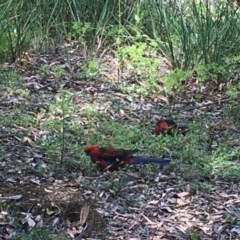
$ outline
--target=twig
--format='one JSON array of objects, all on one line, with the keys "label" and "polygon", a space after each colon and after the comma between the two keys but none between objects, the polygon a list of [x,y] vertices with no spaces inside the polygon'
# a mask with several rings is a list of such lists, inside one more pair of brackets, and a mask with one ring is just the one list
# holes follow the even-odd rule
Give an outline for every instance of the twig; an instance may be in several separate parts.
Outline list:
[{"label": "twig", "polygon": [[[234,98],[229,98],[221,100],[220,100],[217,102],[213,102],[204,104],[200,106],[194,106],[187,108],[186,106],[185,110],[192,110],[206,107],[217,104],[220,104],[228,102],[232,100],[239,100],[240,98],[240,97],[236,97]],[[186,102],[188,103],[183,103],[186,104],[195,104],[195,102]],[[184,104],[182,103],[174,103],[177,104]]]}]

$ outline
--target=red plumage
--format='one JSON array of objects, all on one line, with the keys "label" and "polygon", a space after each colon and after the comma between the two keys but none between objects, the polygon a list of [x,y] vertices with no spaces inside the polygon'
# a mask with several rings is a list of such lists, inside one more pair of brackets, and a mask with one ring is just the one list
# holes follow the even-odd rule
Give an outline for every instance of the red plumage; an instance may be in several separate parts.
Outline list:
[{"label": "red plumage", "polygon": [[188,128],[186,124],[176,124],[174,120],[171,118],[166,118],[158,121],[154,129],[154,132],[157,134],[167,134],[172,135],[174,133],[180,133],[185,134],[188,130]]},{"label": "red plumage", "polygon": [[100,147],[96,145],[91,145],[93,146],[88,146],[84,148],[85,153],[90,156],[92,162],[96,164],[103,169],[108,170],[115,170],[125,165],[138,164],[144,164],[155,163],[160,164],[162,165],[167,164],[171,161],[168,159],[159,158],[147,157],[136,156],[132,155],[134,154],[138,151],[137,149],[131,150],[127,150],[114,148],[104,147]]}]

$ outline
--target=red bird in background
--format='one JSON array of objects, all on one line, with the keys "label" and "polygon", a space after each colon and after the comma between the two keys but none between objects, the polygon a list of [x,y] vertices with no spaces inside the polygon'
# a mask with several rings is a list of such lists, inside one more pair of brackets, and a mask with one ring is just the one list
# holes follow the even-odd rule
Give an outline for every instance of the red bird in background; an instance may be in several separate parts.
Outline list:
[{"label": "red bird in background", "polygon": [[96,145],[92,145],[84,148],[85,153],[91,158],[92,162],[93,162],[103,169],[108,170],[115,170],[126,165],[143,164],[155,163],[158,164],[162,165],[169,164],[170,160],[168,159],[162,158],[146,157],[136,156],[132,155],[139,151],[137,149],[131,150],[127,150],[114,148],[106,147],[100,147]]},{"label": "red bird in background", "polygon": [[167,134],[172,135],[174,133],[180,133],[185,134],[188,130],[188,126],[185,124],[176,124],[174,120],[171,118],[166,118],[158,121],[154,129],[154,132],[157,134]]}]

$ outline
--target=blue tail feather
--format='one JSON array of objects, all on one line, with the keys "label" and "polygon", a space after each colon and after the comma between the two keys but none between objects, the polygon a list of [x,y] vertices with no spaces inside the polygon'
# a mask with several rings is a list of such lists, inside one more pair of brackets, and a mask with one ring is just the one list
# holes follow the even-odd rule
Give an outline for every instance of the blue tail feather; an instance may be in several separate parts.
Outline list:
[{"label": "blue tail feather", "polygon": [[158,164],[163,165],[169,164],[171,161],[170,159],[164,158],[147,157],[146,157],[134,156],[130,164],[132,165],[133,164],[149,164],[154,163]]},{"label": "blue tail feather", "polygon": [[177,127],[178,129],[187,130],[188,128],[188,126],[186,124],[182,123],[178,124]]}]

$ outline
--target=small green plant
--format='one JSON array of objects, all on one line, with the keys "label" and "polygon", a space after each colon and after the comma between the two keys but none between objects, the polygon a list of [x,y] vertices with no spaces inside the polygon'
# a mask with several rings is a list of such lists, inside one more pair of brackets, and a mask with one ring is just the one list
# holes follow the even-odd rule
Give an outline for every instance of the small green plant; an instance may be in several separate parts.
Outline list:
[{"label": "small green plant", "polygon": [[190,240],[198,240],[200,238],[200,234],[199,230],[193,230],[189,232],[188,237],[187,239]]},{"label": "small green plant", "polygon": [[178,69],[170,73],[163,78],[164,82],[165,85],[168,91],[174,91],[172,90],[178,91],[182,90],[184,86],[183,83],[190,77],[190,73],[189,71],[185,71]]},{"label": "small green plant", "polygon": [[[230,116],[234,116],[232,117],[239,119],[240,115],[240,107],[239,102],[237,97],[236,99],[232,101],[229,108],[228,109]],[[238,91],[238,95],[236,96],[239,96],[240,92],[240,91]]]},{"label": "small green plant", "polygon": [[91,129],[88,134],[88,143],[86,144],[92,144],[97,143],[100,145],[106,145],[125,148],[132,148],[136,147],[136,144],[141,144],[142,134],[143,129],[141,132],[139,125],[133,126],[129,129],[129,125],[127,124],[119,123],[110,119],[103,119],[100,126],[96,128],[96,119],[89,122],[89,129]]},{"label": "small green plant", "polygon": [[[31,126],[36,123],[36,119],[31,115],[23,113],[20,111],[19,110],[19,106],[16,106],[12,112],[12,113],[5,116],[5,113],[3,112],[0,117],[0,120],[1,124],[4,124],[4,126],[13,126],[14,124],[19,125],[23,127],[27,127]],[[1,114],[1,110],[0,112]]]},{"label": "small green plant", "polygon": [[97,75],[99,72],[99,64],[98,60],[94,59],[86,61],[86,63],[84,63],[82,69],[84,73],[84,75],[87,77],[91,77],[89,78],[93,77],[97,76]]},{"label": "small green plant", "polygon": [[215,63],[210,63],[212,64],[199,64],[194,67],[194,69],[197,73],[198,79],[199,81],[204,82],[208,80],[215,81],[216,81],[220,78],[219,77],[226,75],[226,68],[225,70],[224,66],[221,66]]},{"label": "small green plant", "polygon": [[[227,89],[226,94],[231,97],[238,97],[240,94],[240,81],[235,84],[229,84],[228,88]],[[238,112],[239,114],[239,110],[238,108]],[[239,108],[239,105],[238,106]]]},{"label": "small green plant", "polygon": [[89,40],[88,37],[91,32],[92,32],[93,28],[91,22],[86,22],[76,21],[78,22],[74,22],[72,26],[72,33],[73,35],[77,40],[81,47],[82,47],[86,48],[88,40]]},{"label": "small green plant", "polygon": [[42,75],[46,74],[50,72],[50,67],[47,65],[42,65],[41,67],[40,65],[39,71],[41,75]]},{"label": "small green plant", "polygon": [[48,118],[43,119],[41,122],[41,127],[46,128],[52,132],[52,136],[48,138],[42,140],[42,145],[48,153],[49,159],[52,160],[61,159],[61,163],[63,160],[65,145],[65,137],[68,126],[73,125],[74,123],[71,118],[71,113],[75,111],[75,106],[71,102],[72,94],[67,91],[62,90],[62,92],[55,96],[55,102],[52,102],[49,107]]},{"label": "small green plant", "polygon": [[42,65],[40,68],[40,73],[43,77],[45,74],[49,74],[51,73],[55,75],[58,81],[62,76],[66,75],[66,70],[64,70],[61,66],[55,65],[50,67],[46,65]]},{"label": "small green plant", "polygon": [[51,240],[53,239],[49,236],[49,232],[43,229],[39,228],[35,228],[31,229],[28,233],[24,234],[17,238],[14,239],[17,240],[37,240],[35,239],[40,240]]},{"label": "small green plant", "polygon": [[21,79],[15,70],[12,70],[6,71],[0,68],[0,75],[1,83],[1,88],[9,88],[7,89],[11,90],[20,89],[18,88],[22,87],[22,83]]},{"label": "small green plant", "polygon": [[86,105],[82,108],[81,116],[84,117],[86,117],[88,119],[93,119],[98,116],[104,116],[104,115],[100,110],[99,112],[99,108],[98,104],[94,103],[90,103]]},{"label": "small green plant", "polygon": [[120,84],[119,89],[124,93],[130,94],[132,93],[136,93],[140,95],[147,96],[149,93],[149,89],[138,85],[139,84],[132,84],[130,85],[126,83],[122,83],[124,84]]},{"label": "small green plant", "polygon": [[124,83],[121,87],[123,90],[125,87],[127,92],[135,92],[146,95],[148,93],[154,90],[157,81],[159,77],[159,74],[157,70],[161,63],[157,55],[157,45],[154,41],[150,41],[150,43],[146,42],[136,42],[130,45],[124,45],[120,46],[116,52],[116,54],[122,66],[126,66],[129,70],[135,83],[130,86]]},{"label": "small green plant", "polygon": [[240,173],[240,167],[237,161],[234,161],[240,158],[239,152],[237,148],[233,148],[229,149],[229,147],[227,147],[223,145],[224,146],[219,146],[213,153],[212,155],[211,164],[213,171],[213,173],[223,178],[235,178],[239,179]]},{"label": "small green plant", "polygon": [[236,217],[232,215],[227,215],[226,217],[226,221],[231,224],[234,224],[236,220]]},{"label": "small green plant", "polygon": [[[192,189],[195,190],[197,190],[202,192],[206,192],[208,193],[210,192],[212,188],[212,184],[208,182],[197,182],[199,183],[195,183],[192,185]],[[209,176],[209,173],[205,175],[205,176]],[[200,175],[199,177],[201,177]]]},{"label": "small green plant", "polygon": [[61,67],[56,65],[52,67],[52,71],[53,71],[57,79],[59,79],[66,74],[66,71]]}]

